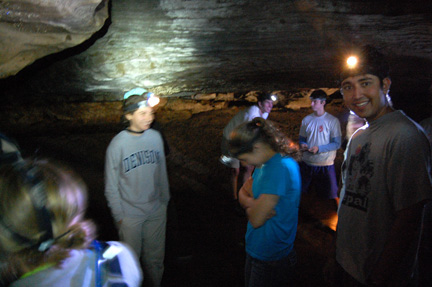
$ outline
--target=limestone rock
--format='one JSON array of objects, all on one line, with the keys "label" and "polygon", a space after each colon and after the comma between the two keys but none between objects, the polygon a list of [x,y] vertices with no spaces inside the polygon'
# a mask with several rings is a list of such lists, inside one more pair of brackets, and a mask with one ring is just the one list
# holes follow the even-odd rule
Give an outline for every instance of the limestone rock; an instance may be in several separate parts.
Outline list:
[{"label": "limestone rock", "polygon": [[4,78],[15,74],[34,61],[47,55],[52,54],[77,45],[88,39],[103,26],[105,21],[108,17],[108,0],[34,0],[30,1],[26,0],[6,0],[0,2],[0,78]]}]

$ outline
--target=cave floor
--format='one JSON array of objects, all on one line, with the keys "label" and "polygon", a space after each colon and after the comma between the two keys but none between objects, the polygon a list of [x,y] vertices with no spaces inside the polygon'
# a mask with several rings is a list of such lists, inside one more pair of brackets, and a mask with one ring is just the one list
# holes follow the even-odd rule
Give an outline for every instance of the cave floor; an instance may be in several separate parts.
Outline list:
[{"label": "cave floor", "polygon": [[[172,197],[168,213],[166,260],[163,286],[243,286],[243,269],[245,256],[244,245],[244,237],[247,220],[236,209],[231,196],[229,181],[229,169],[219,163],[220,149],[220,138],[223,128],[237,111],[232,109],[197,114],[188,119],[180,119],[161,123],[162,128],[170,149],[167,161]],[[89,207],[87,216],[96,222],[100,240],[119,240],[103,193],[103,171],[105,150],[112,137],[120,130],[116,127],[109,127],[69,129],[59,129],[58,124],[55,129],[46,128],[46,132],[41,132],[41,127],[37,128],[38,132],[8,132],[20,143],[24,156],[50,157],[64,162],[72,167],[83,177],[89,188]],[[319,200],[312,194],[302,196],[297,236],[295,246],[298,256],[298,261],[294,286],[327,286],[321,273],[334,233],[336,214],[334,206],[328,202]],[[301,120],[309,111],[273,111],[268,118],[277,122],[289,137],[296,141]]]}]

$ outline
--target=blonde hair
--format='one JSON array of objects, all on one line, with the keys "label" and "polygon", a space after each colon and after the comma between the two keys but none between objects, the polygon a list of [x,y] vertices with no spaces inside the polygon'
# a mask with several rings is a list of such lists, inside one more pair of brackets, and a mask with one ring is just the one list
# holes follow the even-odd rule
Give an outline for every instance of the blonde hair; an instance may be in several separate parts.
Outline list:
[{"label": "blonde hair", "polygon": [[[83,181],[76,174],[66,167],[44,160],[27,161],[18,165],[5,165],[0,168],[0,247],[1,257],[4,261],[1,265],[1,283],[16,279],[25,273],[45,264],[53,264],[59,266],[68,257],[71,249],[87,249],[95,237],[95,225],[90,221],[83,220],[87,204],[87,190]],[[52,231],[52,241],[44,241],[51,243],[46,250],[40,250],[41,240],[46,240],[47,230],[42,230],[40,219],[42,209],[46,209],[49,218],[45,218]],[[34,195],[34,189],[38,189],[37,196]],[[42,201],[35,197],[43,197]],[[44,206],[40,206],[41,201]]]},{"label": "blonde hair", "polygon": [[294,142],[287,137],[271,122],[260,117],[256,117],[251,121],[242,124],[237,127],[231,132],[229,142],[229,150],[232,155],[236,157],[242,154],[252,152],[254,143],[261,142],[270,146],[274,151],[286,156],[289,155],[298,161],[300,159],[299,148]]}]

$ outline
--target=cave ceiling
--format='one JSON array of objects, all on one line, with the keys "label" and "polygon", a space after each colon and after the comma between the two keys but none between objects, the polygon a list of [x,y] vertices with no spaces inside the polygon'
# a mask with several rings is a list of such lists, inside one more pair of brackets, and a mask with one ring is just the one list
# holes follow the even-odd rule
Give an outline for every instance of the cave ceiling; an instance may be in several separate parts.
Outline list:
[{"label": "cave ceiling", "polygon": [[354,46],[372,44],[388,54],[393,68],[393,76],[404,81],[398,86],[427,90],[431,84],[432,56],[432,1],[362,1],[358,0],[338,1],[330,0],[312,1],[248,0],[58,0],[44,1],[0,0],[0,100],[31,97],[86,101],[119,100],[128,89],[139,86],[167,96],[185,96],[197,93],[288,90],[298,88],[337,87],[337,61]]}]

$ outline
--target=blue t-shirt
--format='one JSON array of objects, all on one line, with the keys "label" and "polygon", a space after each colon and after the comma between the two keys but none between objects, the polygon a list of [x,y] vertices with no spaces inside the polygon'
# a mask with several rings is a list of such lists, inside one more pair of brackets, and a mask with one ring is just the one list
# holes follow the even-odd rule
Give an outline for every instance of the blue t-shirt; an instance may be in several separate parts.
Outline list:
[{"label": "blue t-shirt", "polygon": [[301,190],[301,178],[298,164],[292,157],[283,157],[279,154],[277,154],[259,168],[256,168],[253,175],[253,182],[252,189],[255,200],[262,194],[273,194],[279,196],[279,201],[275,207],[276,215],[268,220],[259,228],[254,229],[249,221],[248,223],[246,237],[246,252],[254,258],[265,261],[270,261],[279,260],[287,256],[292,251],[297,229],[298,217],[298,212]]}]

